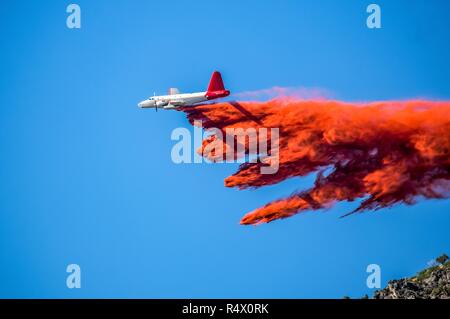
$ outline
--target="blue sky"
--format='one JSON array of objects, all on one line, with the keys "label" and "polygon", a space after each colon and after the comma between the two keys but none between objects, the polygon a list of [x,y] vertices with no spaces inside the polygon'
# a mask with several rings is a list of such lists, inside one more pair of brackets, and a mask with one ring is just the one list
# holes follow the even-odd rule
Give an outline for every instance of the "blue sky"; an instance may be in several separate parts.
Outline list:
[{"label": "blue sky", "polygon": [[[141,110],[135,104],[154,92],[163,93],[174,85],[184,92],[205,90],[211,71],[221,70],[226,86],[233,92],[251,91],[275,86],[314,87],[330,91],[335,98],[352,101],[366,101],[423,97],[449,100],[450,6],[449,1],[377,1],[382,10],[382,30],[369,30],[365,25],[367,1],[321,1],[157,1],[78,1],[82,11],[82,29],[72,31],[66,27],[66,3],[62,1],[2,1],[0,13],[0,35],[2,39],[0,93],[0,297],[68,298],[91,297],[156,298],[245,297],[266,298],[340,298],[345,295],[356,297],[372,292],[366,285],[366,265],[374,263],[381,265],[383,286],[390,279],[412,275],[441,253],[450,251],[448,200],[422,201],[414,206],[401,206],[342,219],[337,218],[355,207],[357,203],[342,203],[325,212],[311,213],[257,227],[240,227],[239,221],[243,214],[270,201],[311,185],[313,176],[251,191],[224,188],[223,179],[237,170],[237,165],[176,165],[171,160],[171,131],[179,126],[191,128],[182,112]],[[82,289],[66,288],[66,265],[79,263],[82,273]]]}]

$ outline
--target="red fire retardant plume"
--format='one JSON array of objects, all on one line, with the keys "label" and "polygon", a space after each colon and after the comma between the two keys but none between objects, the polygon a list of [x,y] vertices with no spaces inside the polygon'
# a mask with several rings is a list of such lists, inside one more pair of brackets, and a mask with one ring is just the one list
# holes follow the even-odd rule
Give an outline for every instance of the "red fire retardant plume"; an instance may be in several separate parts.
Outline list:
[{"label": "red fire retardant plume", "polygon": [[[255,188],[278,183],[292,177],[301,177],[316,171],[317,177],[313,187],[267,204],[245,215],[240,224],[258,224],[289,217],[299,213],[328,207],[338,201],[350,201],[362,199],[359,206],[352,213],[389,207],[397,203],[414,204],[418,198],[444,198],[448,196],[450,185],[450,102],[441,102],[421,100],[379,102],[367,104],[322,100],[314,101],[278,99],[267,102],[235,102],[210,104],[184,108],[191,123],[200,119],[204,128],[218,128],[224,132],[226,128],[279,128],[279,171],[275,174],[262,175],[260,171],[261,163],[243,163],[237,172],[225,179],[225,186],[242,189]],[[210,143],[217,143],[218,139],[214,136],[203,140],[203,150]],[[213,151],[203,156],[218,159]],[[222,153],[226,153],[230,149],[225,146]]]}]

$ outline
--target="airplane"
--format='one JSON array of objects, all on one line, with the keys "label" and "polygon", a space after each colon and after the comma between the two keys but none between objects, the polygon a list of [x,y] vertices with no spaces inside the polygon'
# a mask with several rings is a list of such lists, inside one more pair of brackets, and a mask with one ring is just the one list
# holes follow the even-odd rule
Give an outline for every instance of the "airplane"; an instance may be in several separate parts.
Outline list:
[{"label": "airplane", "polygon": [[220,72],[214,71],[212,75],[206,92],[190,93],[181,94],[177,88],[170,88],[168,95],[157,96],[153,96],[146,100],[139,102],[138,106],[142,108],[153,108],[157,111],[158,108],[167,109],[175,109],[184,106],[188,106],[207,101],[225,97],[230,95],[230,91],[225,89]]}]

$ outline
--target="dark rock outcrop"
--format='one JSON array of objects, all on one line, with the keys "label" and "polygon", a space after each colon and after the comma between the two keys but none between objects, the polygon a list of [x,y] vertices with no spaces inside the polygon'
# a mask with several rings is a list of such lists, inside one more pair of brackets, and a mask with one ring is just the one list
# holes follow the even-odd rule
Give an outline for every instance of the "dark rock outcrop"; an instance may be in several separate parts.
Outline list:
[{"label": "dark rock outcrop", "polygon": [[419,273],[414,277],[390,281],[385,289],[375,291],[373,298],[376,299],[450,299],[450,260],[426,269]]}]

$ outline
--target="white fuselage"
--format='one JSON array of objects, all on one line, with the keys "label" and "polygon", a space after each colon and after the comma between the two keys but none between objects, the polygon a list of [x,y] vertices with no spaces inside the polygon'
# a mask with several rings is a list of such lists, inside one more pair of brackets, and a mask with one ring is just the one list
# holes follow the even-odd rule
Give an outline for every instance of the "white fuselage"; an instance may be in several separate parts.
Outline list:
[{"label": "white fuselage", "polygon": [[148,99],[143,101],[138,104],[142,108],[153,108],[174,109],[182,106],[186,106],[195,104],[207,101],[206,92],[199,92],[195,93],[189,93],[166,95],[157,96],[153,96]]}]

